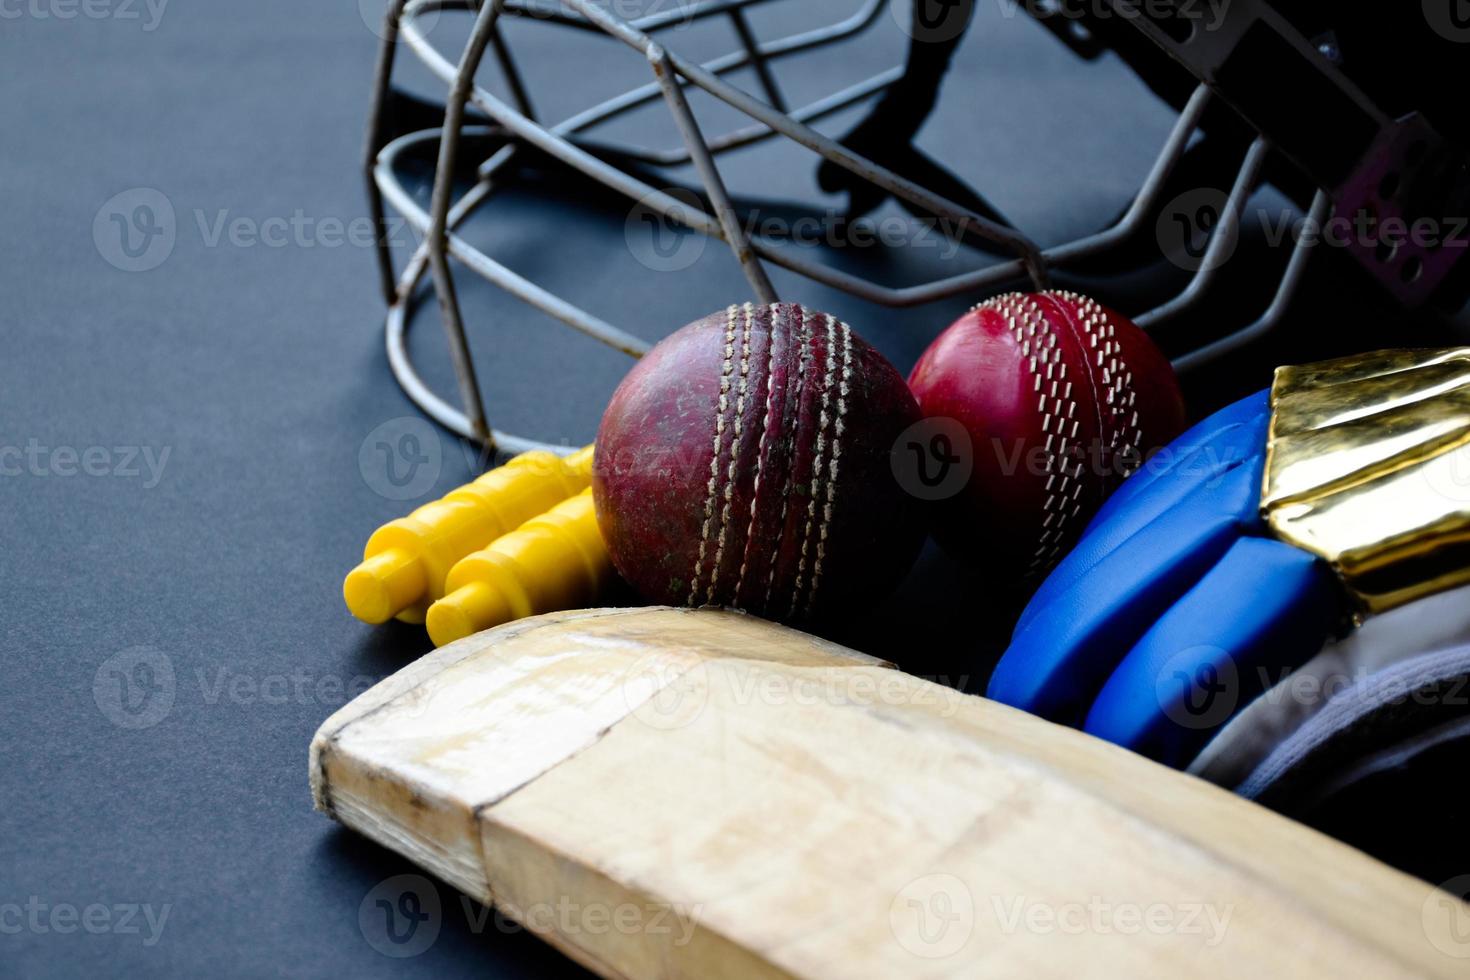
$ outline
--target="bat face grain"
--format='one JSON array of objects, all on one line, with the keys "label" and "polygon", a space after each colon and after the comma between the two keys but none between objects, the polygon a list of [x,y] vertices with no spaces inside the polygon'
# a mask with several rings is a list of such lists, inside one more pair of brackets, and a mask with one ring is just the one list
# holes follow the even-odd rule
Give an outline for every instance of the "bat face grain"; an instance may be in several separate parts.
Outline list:
[{"label": "bat face grain", "polygon": [[[606,977],[809,976],[1344,975],[1455,975],[1457,965],[1425,937],[1435,893],[1428,886],[1251,803],[1084,735],[899,672],[884,663],[789,629],[732,612],[653,608],[589,610],[530,619],[450,644],[388,679],[326,721],[312,743],[311,772],[317,806],[483,902],[491,903]],[[559,906],[579,915],[538,915]]]}]

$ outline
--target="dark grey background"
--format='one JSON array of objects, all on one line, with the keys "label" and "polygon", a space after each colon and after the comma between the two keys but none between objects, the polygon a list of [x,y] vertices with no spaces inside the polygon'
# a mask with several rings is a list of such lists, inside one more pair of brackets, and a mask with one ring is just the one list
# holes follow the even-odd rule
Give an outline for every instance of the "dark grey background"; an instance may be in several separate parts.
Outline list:
[{"label": "dark grey background", "polygon": [[[358,158],[376,39],[354,0],[171,0],[158,19],[139,1],[81,9],[41,0],[0,21],[0,339],[0,445],[30,453],[38,468],[0,477],[0,746],[0,903],[169,907],[156,944],[142,933],[57,933],[48,920],[0,934],[0,975],[465,975],[565,968],[538,941],[475,921],[442,885],[442,930],[425,953],[397,961],[375,949],[370,891],[411,867],[311,811],[305,755],[311,733],[346,697],[428,649],[420,629],[359,625],[343,610],[339,584],[372,529],[418,502],[390,499],[374,432],[386,422],[425,432],[443,460],[425,496],[444,492],[473,473],[474,454],[455,439],[422,427],[386,369],[373,256],[360,245],[325,243],[318,221],[360,219],[365,212]],[[1116,61],[1084,66],[1033,24],[985,4],[923,142],[1044,243],[1097,228],[1123,207],[1172,118]],[[515,191],[465,232],[522,272],[649,339],[746,294],[734,262],[714,246],[689,273],[660,275],[639,266],[624,236],[623,213]],[[460,276],[493,422],[554,441],[585,443],[627,362]],[[973,689],[1006,622],[973,580],[932,550],[903,594],[858,627],[874,648]],[[536,24],[510,29],[542,109],[553,118],[645,78],[645,66],[612,42],[569,42]],[[964,301],[900,316],[779,276],[785,294],[843,315],[905,369]],[[174,247],[149,271],[117,269],[119,239],[93,227],[110,198],[152,189],[173,208]],[[797,98],[843,85],[900,59],[906,39],[887,17],[863,40],[781,71]],[[788,146],[741,152],[727,167],[736,193],[838,206],[813,190],[813,158]],[[289,219],[299,211],[317,230],[283,247],[209,240],[217,221]],[[433,309],[420,316],[413,349],[439,391],[454,391]],[[157,479],[126,475],[128,446],[165,460]],[[919,253],[871,259],[899,281],[929,260]],[[693,30],[670,42],[702,55],[729,41]],[[445,16],[433,37],[457,52],[464,21]],[[784,5],[767,16],[814,23],[816,5]],[[1249,368],[1223,386],[1240,391],[1266,383],[1264,369]],[[623,127],[668,139],[672,129],[651,115]],[[89,447],[96,475],[72,474]],[[428,92],[422,71],[402,78]]]}]

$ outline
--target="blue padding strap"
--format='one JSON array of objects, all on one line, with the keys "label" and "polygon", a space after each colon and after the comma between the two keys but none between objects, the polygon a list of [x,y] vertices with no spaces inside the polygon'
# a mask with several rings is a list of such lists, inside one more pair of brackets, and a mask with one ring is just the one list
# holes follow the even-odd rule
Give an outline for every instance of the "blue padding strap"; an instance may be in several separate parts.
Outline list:
[{"label": "blue padding strap", "polygon": [[[1149,491],[1135,496],[1133,510],[1154,516],[1135,529],[1124,514],[1116,517],[1133,531],[1126,539],[1088,559],[1090,564],[1069,577],[1065,588],[1045,589],[1037,595],[990,680],[986,696],[1059,722],[1080,726],[1093,699],[1136,641],[1224,555],[1242,534],[1256,527],[1262,460],[1258,455],[1243,463],[1238,461],[1204,480],[1192,482],[1181,500],[1175,480],[1155,480]],[[1152,505],[1153,494],[1163,494],[1172,504],[1161,508]]]},{"label": "blue padding strap", "polygon": [[1246,704],[1315,654],[1341,617],[1342,593],[1328,567],[1310,554],[1273,539],[1243,538],[1148,630],[1113,672],[1087,715],[1086,731],[1174,766],[1186,765],[1215,730]]},{"label": "blue padding strap", "polygon": [[1090,522],[1086,534],[1111,522],[1116,514],[1130,509],[1130,501],[1164,477],[1177,477],[1180,473],[1233,458],[1238,461],[1263,452],[1270,416],[1269,389],[1248,396],[1206,418],[1185,432],[1149,461],[1107,500]]},{"label": "blue padding strap", "polygon": [[1017,634],[1053,602],[1073,589],[1093,568],[1148,525],[1189,497],[1205,492],[1195,506],[1209,507],[1211,499],[1218,500],[1233,515],[1248,523],[1255,522],[1260,488],[1245,502],[1236,493],[1221,497],[1209,493],[1234,469],[1250,462],[1259,474],[1269,421],[1267,393],[1263,392],[1228,407],[1185,433],[1121,487],[1090,525],[1079,542],[1039,588],[1017,623]]}]

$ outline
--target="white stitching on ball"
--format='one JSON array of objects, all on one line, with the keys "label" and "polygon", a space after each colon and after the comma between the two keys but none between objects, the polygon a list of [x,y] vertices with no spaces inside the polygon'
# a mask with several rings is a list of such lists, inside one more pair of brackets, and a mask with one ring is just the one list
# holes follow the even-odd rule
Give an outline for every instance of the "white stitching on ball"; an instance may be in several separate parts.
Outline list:
[{"label": "white stitching on ball", "polygon": [[1064,294],[1079,306],[1083,331],[1098,354],[1097,362],[1103,374],[1110,425],[1106,435],[1108,448],[1114,459],[1122,458],[1121,453],[1132,450],[1132,454],[1124,458],[1123,477],[1131,475],[1141,463],[1140,451],[1142,439],[1136,408],[1136,393],[1132,371],[1122,357],[1123,349],[1117,338],[1116,325],[1096,300],[1075,293]]},{"label": "white stitching on ball", "polygon": [[732,304],[727,310],[727,319],[721,372],[720,389],[713,442],[713,451],[701,539],[691,578],[690,591],[686,605],[693,607],[696,603],[708,546],[713,530],[715,502],[718,494],[718,483],[725,425],[725,415],[729,406],[728,394],[730,383],[730,375],[733,369],[735,320],[739,307]]},{"label": "white stitching on ball", "polygon": [[1021,296],[1013,307],[1023,316],[1027,337],[1034,337],[1047,378],[1050,397],[1042,395],[1042,431],[1047,433],[1046,444],[1048,474],[1046,499],[1043,505],[1043,530],[1038,539],[1026,574],[1036,574],[1052,561],[1065,539],[1069,519],[1077,513],[1076,501],[1082,489],[1077,470],[1070,465],[1070,451],[1078,433],[1077,406],[1062,346],[1053,326],[1033,296]]},{"label": "white stitching on ball", "polygon": [[756,467],[744,550],[731,601],[738,602],[741,589],[747,572],[757,518],[757,502],[760,498],[763,477],[762,464],[770,431],[773,409],[774,348],[778,332],[777,317],[780,311],[779,306],[773,304],[767,307],[771,320],[767,343],[768,347],[765,375],[765,406],[761,421],[761,430],[756,449]]},{"label": "white stitching on ball", "polygon": [[[796,383],[788,405],[782,411],[791,410],[795,412],[795,418],[799,419],[801,402],[804,392],[806,365],[810,357],[809,311],[797,305],[801,330],[796,340],[799,345]],[[769,610],[773,592],[776,568],[781,546],[783,541],[790,496],[790,472],[782,489],[782,502],[776,539],[771,550],[763,608]],[[794,447],[794,435],[789,443]],[[794,459],[794,448],[791,453]]]},{"label": "white stitching on ball", "polygon": [[847,397],[850,391],[852,343],[852,333],[847,324],[836,321],[829,315],[827,319],[829,328],[829,351],[832,325],[835,321],[842,332],[842,361],[827,481],[815,561],[811,582],[803,612],[804,616],[810,614],[819,589],[826,552],[826,544],[833,515],[835,496],[847,408]]},{"label": "white stitching on ball", "polygon": [[733,493],[737,483],[741,448],[743,441],[743,416],[748,388],[748,380],[753,314],[753,305],[747,302],[743,308],[743,328],[738,391],[734,411],[730,456],[723,488],[723,505],[721,509],[717,545],[706,593],[706,604],[713,602],[726,545],[729,521],[733,503]]},{"label": "white stitching on ball", "polygon": [[826,429],[829,423],[829,414],[832,388],[835,380],[835,319],[830,315],[824,315],[827,335],[826,364],[821,391],[819,417],[815,444],[813,452],[812,476],[809,488],[807,515],[802,541],[797,573],[793,587],[790,608],[791,613],[796,613],[803,588],[814,529],[817,525],[816,517],[818,497],[822,494],[821,478],[827,445]]}]

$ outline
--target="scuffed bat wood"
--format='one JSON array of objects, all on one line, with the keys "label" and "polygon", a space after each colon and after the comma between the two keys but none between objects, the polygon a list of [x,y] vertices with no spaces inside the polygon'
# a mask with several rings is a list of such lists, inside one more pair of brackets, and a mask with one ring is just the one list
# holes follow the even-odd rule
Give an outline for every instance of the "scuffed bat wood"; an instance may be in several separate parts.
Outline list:
[{"label": "scuffed bat wood", "polygon": [[312,788],[318,807],[483,902],[493,903],[585,965],[609,977],[1192,976],[1463,976],[1463,966],[1430,941],[1436,915],[1470,915],[1470,908],[1347,847],[1216,788],[1069,729],[901,673],[883,662],[736,612],[651,609],[563,612],[483,633],[444,647],[376,686],[326,721],[311,744]]}]

